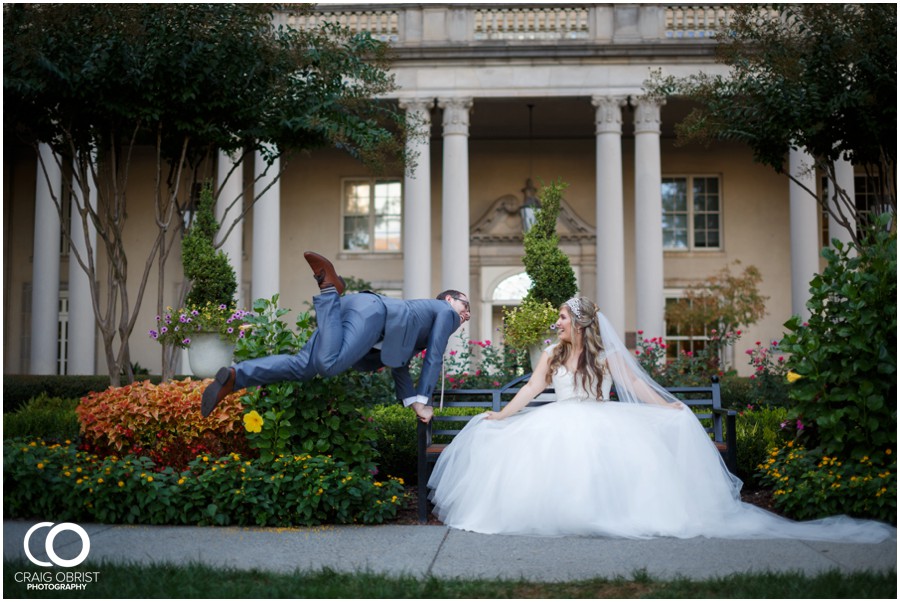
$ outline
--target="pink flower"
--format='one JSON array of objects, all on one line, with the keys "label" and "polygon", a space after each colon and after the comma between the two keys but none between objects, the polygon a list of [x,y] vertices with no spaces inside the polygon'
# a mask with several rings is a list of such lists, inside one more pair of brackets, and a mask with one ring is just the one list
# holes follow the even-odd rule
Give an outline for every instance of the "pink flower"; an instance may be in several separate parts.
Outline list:
[{"label": "pink flower", "polygon": [[448,353],[452,356],[456,355],[457,354],[456,350],[452,350]]},{"label": "pink flower", "polygon": [[804,430],[804,425],[800,419],[797,419],[796,425],[797,423],[797,430],[800,431]]}]

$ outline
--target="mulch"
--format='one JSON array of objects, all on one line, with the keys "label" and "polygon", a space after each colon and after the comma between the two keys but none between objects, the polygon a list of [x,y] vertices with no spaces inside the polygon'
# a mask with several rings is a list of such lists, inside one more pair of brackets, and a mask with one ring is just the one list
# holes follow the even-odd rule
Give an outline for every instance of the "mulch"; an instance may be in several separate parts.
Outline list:
[{"label": "mulch", "polygon": [[[408,501],[403,508],[399,510],[396,518],[386,522],[396,525],[418,525],[417,490],[416,486],[407,486],[406,490]],[[742,490],[741,495],[742,501],[759,507],[777,514],[782,514],[774,508],[774,497],[771,491],[766,489],[756,489],[754,490]],[[429,514],[427,525],[435,525],[439,526],[443,524],[433,514]]]}]

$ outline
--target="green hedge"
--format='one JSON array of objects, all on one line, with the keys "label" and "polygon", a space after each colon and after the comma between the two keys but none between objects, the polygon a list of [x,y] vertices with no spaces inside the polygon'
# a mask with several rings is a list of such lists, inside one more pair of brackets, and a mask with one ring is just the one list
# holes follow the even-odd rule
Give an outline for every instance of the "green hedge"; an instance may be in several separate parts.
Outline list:
[{"label": "green hedge", "polygon": [[79,399],[66,399],[58,397],[51,397],[45,393],[29,400],[15,411],[3,415],[3,434],[4,440],[17,437],[38,438],[49,440],[73,440],[79,436],[80,424],[74,410],[79,403]]},{"label": "green hedge", "polygon": [[61,375],[4,375],[3,384],[3,414],[17,410],[29,400],[44,394],[50,397],[55,397],[67,399],[78,399],[91,392],[102,391],[110,386],[109,377],[105,375],[81,375],[77,376]]}]

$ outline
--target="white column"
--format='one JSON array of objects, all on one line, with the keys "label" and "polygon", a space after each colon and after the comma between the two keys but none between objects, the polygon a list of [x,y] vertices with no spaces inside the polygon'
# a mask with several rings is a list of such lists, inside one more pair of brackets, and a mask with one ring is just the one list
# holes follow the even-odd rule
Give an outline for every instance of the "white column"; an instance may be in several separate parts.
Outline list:
[{"label": "white column", "polygon": [[[792,313],[804,319],[810,315],[806,305],[809,295],[809,286],[812,279],[819,270],[818,217],[818,205],[815,197],[791,179],[789,187],[791,271]],[[791,149],[789,155],[789,173],[811,190],[816,190],[815,172],[813,158],[803,149]]]},{"label": "white column", "polygon": [[[270,167],[258,151],[255,155],[255,175],[254,195],[257,200],[253,207],[253,237],[251,267],[252,274],[251,293],[251,302],[259,298],[270,298],[279,291],[280,255],[280,180],[276,181],[266,192],[262,192],[278,175],[280,168],[280,160],[276,159]],[[259,176],[268,168],[265,176]]]},{"label": "white column", "polygon": [[664,292],[661,179],[660,136],[660,108],[664,101],[642,98],[635,103],[635,269],[636,295],[636,327],[643,330],[647,338],[664,336],[664,319],[665,303]]},{"label": "white column", "polygon": [[31,374],[56,374],[58,355],[57,343],[58,329],[60,262],[60,223],[59,214],[54,198],[59,199],[61,184],[61,171],[49,146],[41,143],[36,179],[34,239],[32,274],[30,364],[29,369]]},{"label": "white column", "polygon": [[89,198],[85,201],[81,195],[82,191],[79,184],[73,181],[73,198],[71,202],[71,244],[69,256],[68,279],[68,347],[67,370],[68,374],[94,374],[96,370],[95,364],[96,348],[96,328],[91,291],[90,277],[81,266],[75,256],[76,251],[86,265],[88,262],[86,249],[96,250],[97,233],[93,223],[88,216],[86,232],[80,213],[86,202],[95,210],[97,205],[97,187],[90,181]]},{"label": "white column", "polygon": [[625,267],[622,153],[621,147],[622,127],[622,108],[627,102],[627,97],[593,96],[592,103],[596,108],[595,124],[596,146],[596,302],[620,336],[624,337],[625,327]]},{"label": "white column", "polygon": [[[855,181],[853,164],[842,158],[834,163],[837,185],[844,190],[848,198],[848,203],[840,203],[840,207],[850,224],[855,224],[856,216]],[[832,239],[836,238],[844,244],[845,248],[852,240],[851,231],[838,223],[829,212],[829,246]],[[833,210],[835,204],[833,191],[829,190],[827,199]]]},{"label": "white column", "polygon": [[408,299],[421,298],[431,298],[437,291],[432,291],[431,266],[431,195],[430,146],[431,116],[430,109],[434,102],[433,98],[426,99],[401,99],[399,106],[407,111],[407,122],[410,134],[407,140],[407,151],[414,159],[416,163],[415,171],[406,175],[404,182],[403,239],[404,260],[403,267],[403,296]]},{"label": "white column", "polygon": [[469,183],[468,150],[469,113],[472,104],[472,98],[439,99],[439,105],[443,110],[443,150],[442,197],[442,268],[441,281],[443,289],[456,288],[467,294],[470,283],[469,214]]},{"label": "white column", "polygon": [[215,242],[221,243],[221,248],[227,255],[234,270],[238,287],[236,297],[236,302],[239,307],[251,305],[242,296],[242,267],[243,251],[242,247],[243,229],[243,220],[238,221],[222,243],[222,238],[226,236],[233,223],[241,214],[243,203],[243,170],[241,165],[232,171],[234,159],[225,152],[219,152],[217,168],[217,186],[220,190],[216,205],[216,219],[221,226]]},{"label": "white column", "polygon": [[[442,205],[441,290],[456,289],[466,294],[473,303],[478,291],[471,291],[469,232],[469,180],[468,157],[469,113],[472,106],[472,98],[439,98],[438,106],[443,109],[443,157],[442,180]],[[459,350],[461,339],[454,335],[448,348]],[[469,335],[469,324],[465,323],[457,333],[466,339]],[[472,312],[477,312],[481,308],[475,307]]]}]

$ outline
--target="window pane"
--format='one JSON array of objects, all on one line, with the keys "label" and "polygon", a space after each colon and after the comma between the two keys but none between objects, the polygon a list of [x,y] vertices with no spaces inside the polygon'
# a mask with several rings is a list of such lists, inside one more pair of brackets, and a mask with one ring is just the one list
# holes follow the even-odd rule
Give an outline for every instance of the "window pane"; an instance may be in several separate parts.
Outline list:
[{"label": "window pane", "polygon": [[367,215],[370,210],[370,185],[367,183],[347,183],[345,191],[345,200],[344,211],[345,215]]},{"label": "window pane", "polygon": [[662,180],[662,200],[664,212],[687,211],[687,181],[683,178],[667,178]]},{"label": "window pane", "polygon": [[361,217],[344,217],[344,250],[369,250],[370,242],[368,228],[368,215]]},{"label": "window pane", "polygon": [[388,214],[399,215],[400,213],[402,200],[401,195],[401,184],[398,182],[383,182],[375,185],[375,212],[378,214]]},{"label": "window pane", "polygon": [[401,236],[401,221],[399,217],[377,217],[375,225],[375,251],[396,251],[400,250]]}]

